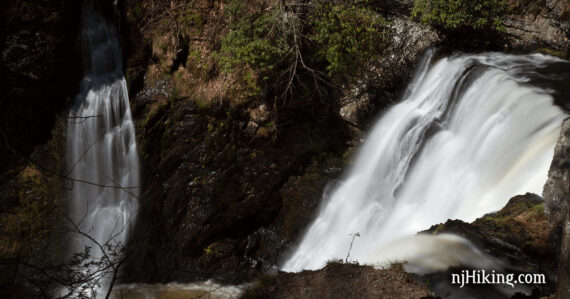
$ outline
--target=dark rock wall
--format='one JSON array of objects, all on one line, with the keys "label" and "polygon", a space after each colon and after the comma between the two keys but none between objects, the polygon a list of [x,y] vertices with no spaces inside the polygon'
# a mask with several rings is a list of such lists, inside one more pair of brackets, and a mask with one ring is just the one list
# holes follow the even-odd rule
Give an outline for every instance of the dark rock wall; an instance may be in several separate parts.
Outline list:
[{"label": "dark rock wall", "polygon": [[45,143],[50,137],[50,133],[55,123],[56,114],[63,109],[65,105],[78,89],[81,78],[81,60],[77,38],[81,14],[81,1],[72,0],[68,1],[28,0],[30,1],[3,1],[0,5],[0,79],[0,150],[0,172],[4,173],[7,168],[13,165],[14,160],[13,151],[23,155],[28,155],[33,151],[35,146]]},{"label": "dark rock wall", "polygon": [[[364,127],[377,112],[399,99],[400,92],[406,85],[416,62],[439,39],[433,30],[414,23],[398,13],[393,16],[393,45],[367,78],[360,81],[353,89],[368,95],[354,95],[358,108],[342,108],[350,99],[331,98],[326,102],[301,99],[290,105],[254,102],[237,105],[231,94],[221,92],[220,86],[232,84],[231,78],[219,73],[210,63],[211,51],[215,50],[224,31],[223,10],[217,1],[202,1],[197,3],[203,26],[199,32],[187,27],[189,46],[180,42],[180,33],[168,27],[154,27],[133,20],[145,9],[156,11],[155,18],[141,18],[152,24],[161,24],[170,20],[168,13],[156,18],[161,11],[180,8],[182,2],[173,2],[163,9],[157,7],[166,3],[145,4],[131,0],[122,13],[126,19],[122,31],[133,33],[125,38],[127,75],[143,165],[144,188],[135,236],[131,242],[139,252],[124,273],[135,273],[128,281],[160,282],[214,278],[220,281],[233,283],[246,281],[260,272],[274,269],[293,247],[312,218],[325,190],[332,187],[349,160],[351,148],[359,143],[354,134],[352,121],[343,112],[365,115],[366,121],[358,123]],[[201,53],[200,63],[188,53]],[[177,67],[176,61],[187,61]]]},{"label": "dark rock wall", "polygon": [[0,265],[0,297],[7,298],[39,297],[39,288],[48,287],[30,284],[33,276],[22,264],[31,264],[40,267],[59,262],[58,258],[65,249],[61,237],[52,235],[53,229],[62,219],[59,209],[66,194],[64,183],[57,174],[64,172],[63,166],[65,150],[66,107],[78,90],[82,74],[80,50],[77,40],[81,17],[81,1],[71,0],[22,0],[22,1],[0,1]]},{"label": "dark rock wall", "polygon": [[557,298],[570,298],[570,213],[568,213],[566,219],[563,224],[562,228],[563,232],[563,236],[562,241],[559,266],[558,281]]},{"label": "dark rock wall", "polygon": [[[342,159],[348,137],[346,130],[335,116],[324,107],[280,114],[282,126],[276,139],[249,134],[247,117],[227,107],[201,107],[186,99],[171,99],[148,114],[144,120],[139,119],[137,130],[143,165],[143,191],[134,241],[140,253],[134,260],[128,273],[138,273],[132,280],[154,281],[193,280],[214,277],[221,281],[240,282],[249,279],[262,269],[268,270],[299,235],[303,225],[309,221],[326,185],[339,174],[344,165]],[[136,105],[144,105],[163,96],[160,89],[144,90],[131,101]]]},{"label": "dark rock wall", "polygon": [[570,154],[570,120],[566,120],[563,125],[555,148],[554,155],[549,172],[547,181],[545,184],[542,195],[545,201],[546,212],[555,225],[560,225],[565,219],[568,211],[569,189]]},{"label": "dark rock wall", "polygon": [[569,178],[570,164],[570,119],[567,119],[563,124],[555,150],[554,156],[549,173],[549,177],[544,187],[543,194],[545,202],[545,209],[554,227],[554,232],[562,238],[559,259],[559,266],[557,298],[570,298],[570,233],[569,202],[570,182]]},{"label": "dark rock wall", "polygon": [[[0,221],[5,224],[7,219],[27,209],[31,200],[51,202],[56,196],[58,205],[63,197],[62,193],[47,195],[57,189],[55,182],[65,155],[65,119],[57,119],[66,113],[65,108],[78,90],[82,72],[80,51],[77,39],[81,15],[81,1],[27,1],[1,1],[0,6]],[[51,186],[43,185],[31,186],[21,183],[21,178],[29,169],[33,169],[41,174],[42,179],[34,181],[55,185]],[[27,237],[22,235],[22,240],[10,240],[16,242],[23,242]],[[44,219],[36,219],[40,224]]]}]

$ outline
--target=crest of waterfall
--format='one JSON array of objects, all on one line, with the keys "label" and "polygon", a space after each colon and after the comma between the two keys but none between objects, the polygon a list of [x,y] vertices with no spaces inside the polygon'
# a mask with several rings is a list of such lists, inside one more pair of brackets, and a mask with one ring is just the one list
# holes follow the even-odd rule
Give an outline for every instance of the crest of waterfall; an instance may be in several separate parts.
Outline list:
[{"label": "crest of waterfall", "polygon": [[67,137],[67,152],[68,176],[74,181],[71,192],[71,219],[82,231],[90,236],[94,240],[78,235],[73,238],[71,252],[81,252],[86,246],[91,247],[91,258],[97,260],[104,254],[95,243],[119,246],[125,243],[130,223],[133,223],[136,214],[139,189],[139,161],[125,78],[122,71],[122,56],[116,27],[94,11],[87,0],[84,6],[81,38],[85,71],[81,89],[69,114]]},{"label": "crest of waterfall", "polygon": [[[430,51],[423,60],[402,101],[385,112],[369,134],[352,167],[341,183],[329,195],[325,194],[318,216],[309,227],[296,250],[281,268],[287,271],[321,268],[328,259],[346,257],[350,241],[350,234],[359,233],[361,237],[355,240],[350,256],[353,260],[377,262],[394,257],[378,255],[379,250],[392,242],[451,219],[470,221],[485,214],[502,208],[513,195],[529,192],[540,194],[545,182],[561,122],[567,115],[554,104],[550,91],[533,85],[532,80],[546,65],[566,62],[549,56],[537,55],[518,56],[495,53],[475,55],[457,55],[433,62],[434,53]],[[416,246],[419,252],[425,244],[420,237],[413,242],[405,242],[406,246]]]}]

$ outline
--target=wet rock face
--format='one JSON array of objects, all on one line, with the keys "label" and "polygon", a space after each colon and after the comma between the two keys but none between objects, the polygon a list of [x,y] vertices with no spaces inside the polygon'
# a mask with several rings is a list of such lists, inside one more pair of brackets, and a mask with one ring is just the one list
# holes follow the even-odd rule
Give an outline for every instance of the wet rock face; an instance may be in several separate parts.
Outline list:
[{"label": "wet rock face", "polygon": [[[46,142],[54,125],[56,112],[64,108],[67,99],[76,93],[81,77],[81,59],[77,42],[77,37],[81,13],[81,1],[49,1],[45,0],[37,1],[3,1],[0,5],[0,74],[0,128],[3,136],[0,145],[0,156],[8,158],[14,150],[22,154],[30,154],[35,146]],[[10,159],[2,159],[0,163],[0,170],[10,166]],[[5,145],[4,139],[9,140],[9,146]]]},{"label": "wet rock face", "polygon": [[514,48],[533,48],[548,47],[558,51],[558,55],[568,57],[570,53],[570,0],[551,0],[527,1],[509,0],[508,3],[511,9],[514,13],[508,16],[506,23],[508,38]]},{"label": "wet rock face", "polygon": [[348,135],[332,109],[323,106],[294,110],[281,110],[278,122],[282,124],[275,137],[266,137],[248,132],[248,122],[252,119],[260,123],[256,131],[267,129],[267,107],[258,105],[251,109],[236,110],[223,106],[200,106],[190,99],[173,97],[170,80],[146,82],[142,91],[131,100],[135,117],[143,167],[143,191],[136,230],[132,242],[140,254],[135,255],[125,272],[135,274],[126,280],[159,282],[200,280],[214,278],[219,281],[233,283],[246,281],[260,272],[271,269],[296,240],[311,217],[327,184],[341,172],[344,152]]},{"label": "wet rock face", "polygon": [[407,15],[397,15],[392,17],[390,27],[391,41],[383,56],[376,64],[372,65],[365,77],[359,79],[355,85],[348,91],[346,96],[341,101],[340,115],[344,119],[358,126],[364,127],[379,111],[387,106],[400,100],[401,92],[413,74],[414,67],[428,48],[432,47],[441,40],[439,34],[432,28],[410,21]]},{"label": "wet rock face", "polygon": [[570,183],[569,179],[570,163],[570,120],[566,120],[563,125],[556,145],[554,155],[549,172],[547,181],[543,190],[543,197],[545,201],[545,211],[554,224],[559,225],[564,221],[568,211],[569,189]]}]

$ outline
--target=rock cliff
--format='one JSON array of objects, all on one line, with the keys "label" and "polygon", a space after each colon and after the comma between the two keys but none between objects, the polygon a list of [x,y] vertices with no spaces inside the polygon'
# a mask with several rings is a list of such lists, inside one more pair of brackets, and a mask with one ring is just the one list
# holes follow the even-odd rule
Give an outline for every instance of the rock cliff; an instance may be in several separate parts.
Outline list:
[{"label": "rock cliff", "polygon": [[[212,278],[225,282],[242,282],[274,268],[293,246],[318,207],[320,199],[350,162],[350,155],[372,118],[399,98],[421,56],[430,47],[439,46],[452,50],[466,50],[465,43],[475,50],[502,50],[528,53],[538,51],[569,58],[569,0],[508,1],[512,9],[507,21],[507,35],[475,46],[469,36],[464,36],[462,46],[438,31],[408,19],[411,1],[378,1],[379,9],[389,22],[390,42],[384,53],[362,76],[325,101],[303,99],[291,105],[278,105],[272,97],[242,102],[234,74],[222,74],[214,62],[214,53],[220,48],[221,38],[229,30],[223,1],[196,1],[191,11],[183,0],[165,1],[119,0],[127,79],[142,159],[143,186],[139,219],[131,246],[137,246],[139,252],[125,268],[131,274],[124,281],[152,282],[185,281]],[[0,87],[0,168],[2,180],[1,212],[11,213],[19,204],[20,179],[29,172],[27,159],[32,152],[46,160],[63,155],[64,146],[50,146],[57,137],[56,116],[65,111],[77,90],[81,76],[80,55],[76,39],[81,15],[79,1],[4,1],[0,6],[3,19],[0,25],[1,51],[0,70],[3,80]],[[570,125],[566,121],[556,152],[544,193],[546,212],[552,223],[535,207],[540,204],[532,194],[512,199],[506,210],[482,218],[471,224],[451,221],[440,227],[432,228],[432,232],[454,231],[469,236],[519,265],[553,273],[557,271],[550,258],[558,253],[556,245],[562,243],[568,248],[567,202],[568,194],[567,132]],[[569,266],[560,270],[560,282],[567,281]],[[568,266],[567,250],[563,250],[559,261]],[[558,235],[549,232],[551,225],[558,228]],[[254,1],[247,5],[261,5],[268,1]]]}]

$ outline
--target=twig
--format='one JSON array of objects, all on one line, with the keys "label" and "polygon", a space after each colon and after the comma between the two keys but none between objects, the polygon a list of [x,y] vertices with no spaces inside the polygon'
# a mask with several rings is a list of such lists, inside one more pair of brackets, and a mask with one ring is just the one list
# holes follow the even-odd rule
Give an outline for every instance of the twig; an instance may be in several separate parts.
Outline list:
[{"label": "twig", "polygon": [[345,262],[348,263],[348,261],[350,254],[351,248],[352,250],[353,243],[356,237],[360,237],[360,235],[358,231],[357,233],[353,234],[348,234],[353,237],[352,238],[350,245]]}]

